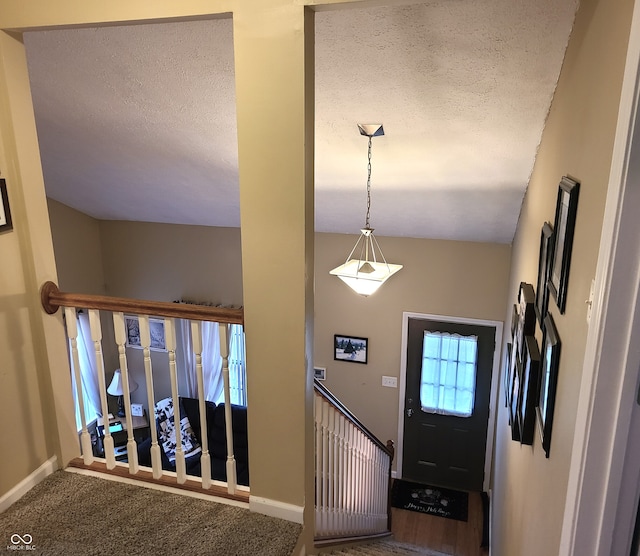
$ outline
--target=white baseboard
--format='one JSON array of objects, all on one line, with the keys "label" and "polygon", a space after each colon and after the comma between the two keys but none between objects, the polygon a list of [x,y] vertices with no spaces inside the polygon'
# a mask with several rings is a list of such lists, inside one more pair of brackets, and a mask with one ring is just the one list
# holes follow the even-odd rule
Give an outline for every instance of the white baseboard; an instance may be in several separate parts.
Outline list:
[{"label": "white baseboard", "polygon": [[53,456],[45,462],[37,469],[5,494],[0,497],[0,514],[6,510],[24,495],[32,488],[58,469],[57,458]]},{"label": "white baseboard", "polygon": [[303,517],[304,507],[255,496],[250,496],[249,505],[250,510],[254,512],[282,519],[296,523],[303,524]]}]

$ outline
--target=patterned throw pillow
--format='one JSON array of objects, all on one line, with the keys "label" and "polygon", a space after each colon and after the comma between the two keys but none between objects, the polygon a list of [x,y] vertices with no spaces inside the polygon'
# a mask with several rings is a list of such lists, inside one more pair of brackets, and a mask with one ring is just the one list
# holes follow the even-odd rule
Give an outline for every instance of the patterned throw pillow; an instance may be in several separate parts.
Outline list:
[{"label": "patterned throw pillow", "polygon": [[[173,402],[172,398],[166,398],[156,403],[155,411],[158,433],[158,439],[170,463],[175,466],[176,454],[176,433],[174,419]],[[201,453],[201,448],[196,436],[193,432],[191,425],[180,402],[180,433],[182,444],[182,449],[186,459],[193,457]]]}]

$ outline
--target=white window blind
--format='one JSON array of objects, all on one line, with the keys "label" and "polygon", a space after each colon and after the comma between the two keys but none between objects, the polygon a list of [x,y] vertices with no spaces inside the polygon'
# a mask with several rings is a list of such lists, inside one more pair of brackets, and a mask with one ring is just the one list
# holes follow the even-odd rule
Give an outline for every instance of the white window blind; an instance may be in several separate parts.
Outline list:
[{"label": "white window blind", "polygon": [[468,417],[472,416],[475,394],[477,359],[477,336],[463,336],[441,332],[432,332],[428,331],[424,333],[420,396],[422,412]]}]

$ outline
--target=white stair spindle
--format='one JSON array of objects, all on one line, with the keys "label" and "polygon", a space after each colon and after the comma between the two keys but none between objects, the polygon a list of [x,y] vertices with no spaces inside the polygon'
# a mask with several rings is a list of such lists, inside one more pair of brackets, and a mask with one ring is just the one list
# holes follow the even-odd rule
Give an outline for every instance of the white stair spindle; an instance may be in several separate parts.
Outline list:
[{"label": "white stair spindle", "polygon": [[220,352],[222,360],[222,369],[225,405],[225,422],[227,445],[227,457],[226,468],[228,491],[231,495],[235,493],[237,486],[236,464],[235,460],[233,442],[233,434],[232,411],[230,395],[228,358],[229,354],[229,324],[219,324]]},{"label": "white stair spindle", "polygon": [[165,321],[165,344],[168,352],[170,377],[173,405],[174,425],[176,436],[176,458],[175,462],[177,477],[177,483],[182,484],[186,482],[186,466],[181,434],[181,421],[178,388],[176,365],[176,344],[175,319],[168,317]]},{"label": "white stair spindle", "polygon": [[78,332],[77,325],[76,308],[65,307],[65,317],[67,334],[70,344],[70,348],[76,388],[76,395],[81,421],[81,445],[83,460],[85,465],[89,465],[94,461],[93,452],[90,435],[87,428],[81,375],[77,341]]},{"label": "white stair spindle", "polygon": [[151,458],[153,478],[158,480],[162,475],[161,449],[158,443],[157,428],[155,425],[155,399],[154,394],[152,365],[150,347],[151,342],[150,333],[149,318],[146,314],[139,317],[139,327],[141,346],[143,350],[143,355],[147,393],[147,401],[149,409],[149,418],[152,443],[150,452]]},{"label": "white stair spindle", "polygon": [[327,507],[328,529],[331,534],[335,531],[334,516],[334,499],[333,495],[334,473],[333,460],[334,450],[333,437],[334,439],[335,412],[332,407],[328,404],[328,417],[327,434],[328,438],[327,463]]},{"label": "white stair spindle", "polygon": [[201,472],[202,488],[209,489],[211,485],[211,473],[210,456],[208,448],[208,443],[206,411],[206,407],[204,391],[204,383],[202,361],[202,330],[200,321],[190,321],[192,341],[192,346],[195,357],[200,419],[200,430],[204,431],[201,435]]},{"label": "white stair spindle", "polygon": [[134,437],[133,430],[128,372],[128,366],[125,347],[126,337],[124,314],[121,312],[113,312],[113,319],[115,340],[118,348],[120,369],[121,371],[124,403],[125,407],[125,415],[127,434],[127,456],[130,474],[136,474],[139,468],[138,463],[137,444]]},{"label": "white stair spindle", "polygon": [[109,429],[109,411],[106,393],[106,383],[103,357],[101,340],[102,336],[99,310],[89,309],[89,317],[91,336],[94,346],[94,354],[98,378],[101,403],[101,408],[103,416],[103,426],[104,430],[103,443],[107,469],[113,469],[116,463],[114,449],[114,442]]}]

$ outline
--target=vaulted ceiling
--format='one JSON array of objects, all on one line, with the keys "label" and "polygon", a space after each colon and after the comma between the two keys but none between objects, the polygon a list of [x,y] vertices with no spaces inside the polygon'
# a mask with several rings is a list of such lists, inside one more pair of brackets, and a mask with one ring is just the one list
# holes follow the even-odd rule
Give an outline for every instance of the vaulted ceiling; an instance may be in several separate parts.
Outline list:
[{"label": "vaulted ceiling", "polygon": [[[356,123],[384,123],[385,135],[373,139],[371,223],[379,236],[400,236],[510,243],[560,70],[578,0],[437,0],[413,5],[318,12],[316,16],[316,145],[315,149],[316,231],[357,234],[364,221],[366,204],[367,138],[359,135]],[[240,226],[232,20],[220,20],[31,32],[24,34],[47,196],[97,218],[219,226]]]}]

